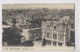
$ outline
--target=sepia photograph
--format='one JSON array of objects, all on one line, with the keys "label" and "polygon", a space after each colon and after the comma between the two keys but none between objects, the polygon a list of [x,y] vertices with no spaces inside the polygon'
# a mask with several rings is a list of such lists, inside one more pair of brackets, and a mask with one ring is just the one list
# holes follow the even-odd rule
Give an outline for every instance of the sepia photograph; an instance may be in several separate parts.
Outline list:
[{"label": "sepia photograph", "polygon": [[16,47],[23,48],[27,48],[28,51],[28,48],[31,48],[31,50],[57,50],[55,49],[60,50],[68,50],[66,49],[70,50],[74,50],[75,48],[75,4],[73,3],[58,3],[54,4],[3,4],[2,7],[2,47],[4,51],[7,48],[13,47],[18,48]]}]

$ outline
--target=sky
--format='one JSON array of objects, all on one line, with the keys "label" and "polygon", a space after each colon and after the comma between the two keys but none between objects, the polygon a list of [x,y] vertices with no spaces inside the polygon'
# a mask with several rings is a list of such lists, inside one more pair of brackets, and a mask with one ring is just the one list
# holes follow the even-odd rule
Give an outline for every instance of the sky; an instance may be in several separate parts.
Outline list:
[{"label": "sky", "polygon": [[65,3],[59,4],[61,3],[57,3],[55,4],[3,4],[2,7],[4,9],[25,9],[30,8],[34,9],[39,8],[43,8],[56,9],[74,9],[74,5],[75,7],[74,3]]}]

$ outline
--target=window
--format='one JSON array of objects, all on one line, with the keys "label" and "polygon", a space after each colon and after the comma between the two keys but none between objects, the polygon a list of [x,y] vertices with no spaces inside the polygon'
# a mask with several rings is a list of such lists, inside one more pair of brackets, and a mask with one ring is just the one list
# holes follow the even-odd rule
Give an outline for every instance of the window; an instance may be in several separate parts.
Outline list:
[{"label": "window", "polygon": [[49,33],[47,33],[47,38],[49,38]]},{"label": "window", "polygon": [[36,37],[39,37],[39,33],[36,33]]},{"label": "window", "polygon": [[61,46],[62,46],[62,43],[59,42],[58,45]]},{"label": "window", "polygon": [[38,34],[36,34],[36,37],[38,37]]},{"label": "window", "polygon": [[57,34],[53,34],[53,39],[57,39]]},{"label": "window", "polygon": [[51,45],[51,41],[47,40],[46,39],[46,44],[49,45]]},{"label": "window", "polygon": [[54,26],[54,29],[56,29],[56,26]]},{"label": "window", "polygon": [[54,40],[53,42],[53,46],[56,46],[57,44]]},{"label": "window", "polygon": [[55,37],[53,33],[53,35],[53,40]]}]

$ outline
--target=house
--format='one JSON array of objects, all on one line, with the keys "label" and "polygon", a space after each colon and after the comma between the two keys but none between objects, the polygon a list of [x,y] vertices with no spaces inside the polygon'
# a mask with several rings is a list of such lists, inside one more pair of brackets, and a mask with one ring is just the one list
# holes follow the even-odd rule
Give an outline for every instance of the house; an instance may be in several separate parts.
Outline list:
[{"label": "house", "polygon": [[[45,37],[46,41],[46,45],[53,46],[66,46],[67,44],[66,43],[69,39],[70,41],[71,36],[70,38],[70,31],[69,27],[72,27],[68,24],[70,23],[65,22],[65,19],[54,20],[56,19],[50,20],[49,19],[47,20],[42,22],[42,32],[41,30],[42,34],[42,39],[44,39]],[[63,17],[64,18],[67,16]]]}]

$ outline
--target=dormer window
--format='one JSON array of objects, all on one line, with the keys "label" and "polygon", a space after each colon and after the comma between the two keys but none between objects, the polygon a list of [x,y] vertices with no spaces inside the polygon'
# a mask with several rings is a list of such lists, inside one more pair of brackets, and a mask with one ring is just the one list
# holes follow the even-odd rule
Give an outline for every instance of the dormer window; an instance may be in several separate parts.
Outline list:
[{"label": "dormer window", "polygon": [[56,26],[54,26],[54,29],[56,29]]}]

